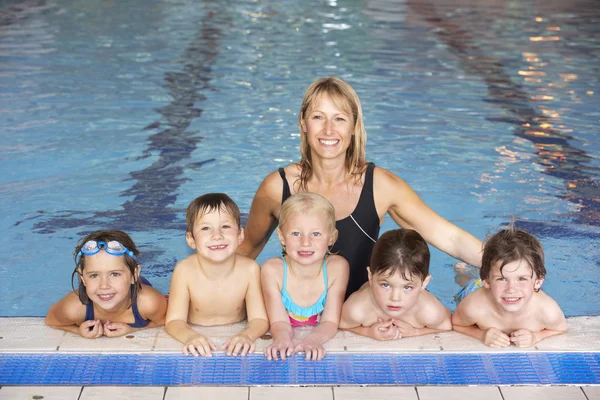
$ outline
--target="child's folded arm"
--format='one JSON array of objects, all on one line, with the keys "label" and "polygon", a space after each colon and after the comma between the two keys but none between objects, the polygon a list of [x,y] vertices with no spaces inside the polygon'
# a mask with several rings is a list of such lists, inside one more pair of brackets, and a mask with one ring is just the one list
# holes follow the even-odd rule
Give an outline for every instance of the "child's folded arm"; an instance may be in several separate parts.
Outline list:
[{"label": "child's folded arm", "polygon": [[80,335],[79,325],[85,321],[85,306],[81,304],[78,295],[73,291],[51,306],[45,319],[45,324],[51,327]]}]

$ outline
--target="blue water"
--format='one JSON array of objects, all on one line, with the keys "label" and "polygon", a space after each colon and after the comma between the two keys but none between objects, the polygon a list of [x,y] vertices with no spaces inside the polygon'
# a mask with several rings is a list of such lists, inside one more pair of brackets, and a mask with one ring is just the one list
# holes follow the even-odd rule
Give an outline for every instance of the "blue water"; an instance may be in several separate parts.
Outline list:
[{"label": "blue water", "polygon": [[[261,179],[276,168],[299,159],[296,117],[305,88],[317,77],[337,75],[351,83],[361,97],[368,134],[367,158],[403,177],[435,211],[482,239],[516,218],[517,224],[539,237],[546,250],[548,275],[543,287],[569,315],[600,315],[600,143],[597,126],[600,121],[600,9],[596,2],[456,1],[261,1],[125,0],[120,2],[59,0],[12,1],[0,4],[0,227],[3,233],[0,243],[0,316],[40,316],[70,289],[73,247],[82,234],[101,228],[120,228],[130,233],[142,252],[142,271],[160,291],[167,292],[173,265],[190,252],[185,243],[185,208],[194,197],[207,192],[226,191],[246,214]],[[434,250],[430,290],[450,308],[458,286],[454,283],[453,258]],[[259,258],[260,262],[278,253],[278,244],[272,239]],[[388,217],[382,231],[395,227]]]}]

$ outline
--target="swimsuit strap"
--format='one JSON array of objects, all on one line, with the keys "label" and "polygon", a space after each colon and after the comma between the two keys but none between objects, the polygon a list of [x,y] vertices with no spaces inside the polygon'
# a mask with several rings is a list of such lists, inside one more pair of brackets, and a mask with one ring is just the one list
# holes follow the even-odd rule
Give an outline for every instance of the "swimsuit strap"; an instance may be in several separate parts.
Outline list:
[{"label": "swimsuit strap", "polygon": [[86,310],[85,321],[94,320],[94,315],[93,302],[90,300],[88,300],[88,302],[86,305]]},{"label": "swimsuit strap", "polygon": [[[134,318],[134,323],[127,324],[134,328],[142,328],[147,327],[151,320],[144,319],[139,312],[137,304],[137,301],[133,302],[132,300],[132,311]],[[94,320],[95,315],[93,306],[93,302],[90,300],[86,305],[86,312],[85,321]],[[134,288],[131,284],[130,295],[133,301]]]},{"label": "swimsuit strap", "polygon": [[291,193],[289,185],[287,180],[286,177],[284,168],[279,168],[278,171],[283,181],[282,204],[285,200],[291,196]]},{"label": "swimsuit strap", "polygon": [[328,284],[326,268],[326,256],[323,263],[323,272],[324,276],[325,290],[318,300],[311,306],[307,307],[300,307],[292,300],[286,289],[287,285],[287,271],[288,267],[285,258],[283,258],[284,266],[284,278],[283,287],[281,291],[282,301],[287,311],[299,316],[306,317],[310,317],[321,313],[324,309],[325,302],[328,291]]}]

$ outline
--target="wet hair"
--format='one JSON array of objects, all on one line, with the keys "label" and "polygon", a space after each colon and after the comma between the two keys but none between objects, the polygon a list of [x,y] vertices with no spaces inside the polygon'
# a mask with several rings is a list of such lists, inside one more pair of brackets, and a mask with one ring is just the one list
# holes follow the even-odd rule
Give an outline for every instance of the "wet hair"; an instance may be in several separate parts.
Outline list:
[{"label": "wet hair", "polygon": [[293,215],[297,213],[308,214],[318,214],[325,218],[327,227],[330,233],[332,233],[336,230],[335,221],[335,209],[328,199],[318,194],[307,192],[300,192],[291,196],[282,204],[280,212],[279,221],[280,228],[283,228]]},{"label": "wet hair", "polygon": [[388,277],[392,275],[396,272],[400,273],[403,279],[408,280],[418,276],[423,282],[429,273],[430,252],[427,244],[423,238],[417,231],[410,229],[398,229],[388,231],[381,235],[374,245],[369,267],[372,275],[380,274]]},{"label": "wet hair", "polygon": [[532,270],[532,277],[534,272],[538,279],[542,279],[546,276],[546,271],[544,263],[544,253],[541,243],[532,235],[521,229],[517,229],[511,226],[509,229],[504,229],[493,235],[485,244],[483,252],[480,274],[481,280],[488,280],[492,268],[497,262],[501,261],[500,270],[501,275],[505,265],[514,261],[523,260],[527,261]]},{"label": "wet hair", "polygon": [[335,106],[339,109],[353,117],[354,129],[350,145],[346,153],[345,162],[345,170],[359,179],[366,167],[366,132],[364,124],[361,104],[355,91],[348,83],[336,77],[320,78],[312,83],[305,93],[300,110],[298,124],[300,130],[301,142],[300,148],[301,152],[299,190],[307,191],[307,182],[312,176],[313,171],[311,150],[307,137],[307,133],[303,127],[304,120],[313,109],[316,102],[322,94],[327,94]]},{"label": "wet hair", "polygon": [[[133,253],[137,258],[139,254],[137,247],[129,235],[122,231],[118,230],[100,230],[91,233],[79,240],[73,253],[76,266],[72,274],[71,282],[73,288],[77,293],[82,304],[88,304],[90,300],[87,294],[85,286],[81,277],[85,268],[85,261],[87,256],[84,254],[78,257],[78,255],[84,244],[92,240],[97,242],[102,241],[107,243],[114,240],[119,242]],[[132,304],[137,300],[137,296],[141,288],[141,284],[137,276],[136,272],[138,265],[137,261],[127,254],[123,254],[122,256],[127,267],[132,275],[134,281],[133,286]],[[74,278],[76,274],[78,278],[78,290],[74,286]]]},{"label": "wet hair", "polygon": [[213,211],[224,212],[233,217],[239,229],[241,225],[241,214],[239,209],[235,202],[228,196],[222,193],[208,193],[194,199],[188,206],[186,214],[186,231],[193,235],[194,226],[198,216],[202,216]]}]

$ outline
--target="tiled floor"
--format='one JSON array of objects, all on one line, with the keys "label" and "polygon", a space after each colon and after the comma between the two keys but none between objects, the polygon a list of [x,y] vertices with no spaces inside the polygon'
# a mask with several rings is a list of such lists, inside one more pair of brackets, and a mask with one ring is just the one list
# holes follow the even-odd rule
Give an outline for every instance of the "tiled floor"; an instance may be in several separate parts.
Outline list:
[{"label": "tiled floor", "polygon": [[[556,400],[600,400],[600,386],[544,386],[528,387],[524,386],[498,387],[493,386],[461,387],[399,387],[379,386],[361,387],[353,386],[331,387],[124,387],[74,386],[70,387],[48,386],[39,387],[5,386],[0,389],[0,399],[60,399],[71,400],[106,399],[116,400],[125,399],[171,400],[176,399],[241,399],[264,400],[268,399],[353,400],[403,399],[412,400],[463,400],[522,400],[533,399]],[[144,330],[128,337],[87,340],[71,334],[46,327],[41,318],[0,318],[0,352],[105,352],[109,353],[180,352],[180,344],[168,336],[163,328]],[[355,352],[392,352],[396,353],[419,352],[484,352],[492,350],[475,340],[455,332],[404,339],[394,342],[380,342],[340,331],[326,346],[328,352],[348,351]],[[600,352],[600,317],[569,318],[569,330],[567,334],[545,340],[533,348],[524,350],[513,348],[504,350],[510,352],[563,351]],[[223,343],[231,334],[240,330],[243,324],[199,329],[217,343]],[[261,351],[269,344],[269,340],[259,339],[256,350]],[[299,329],[296,333],[301,336],[308,334],[308,330]]]}]

